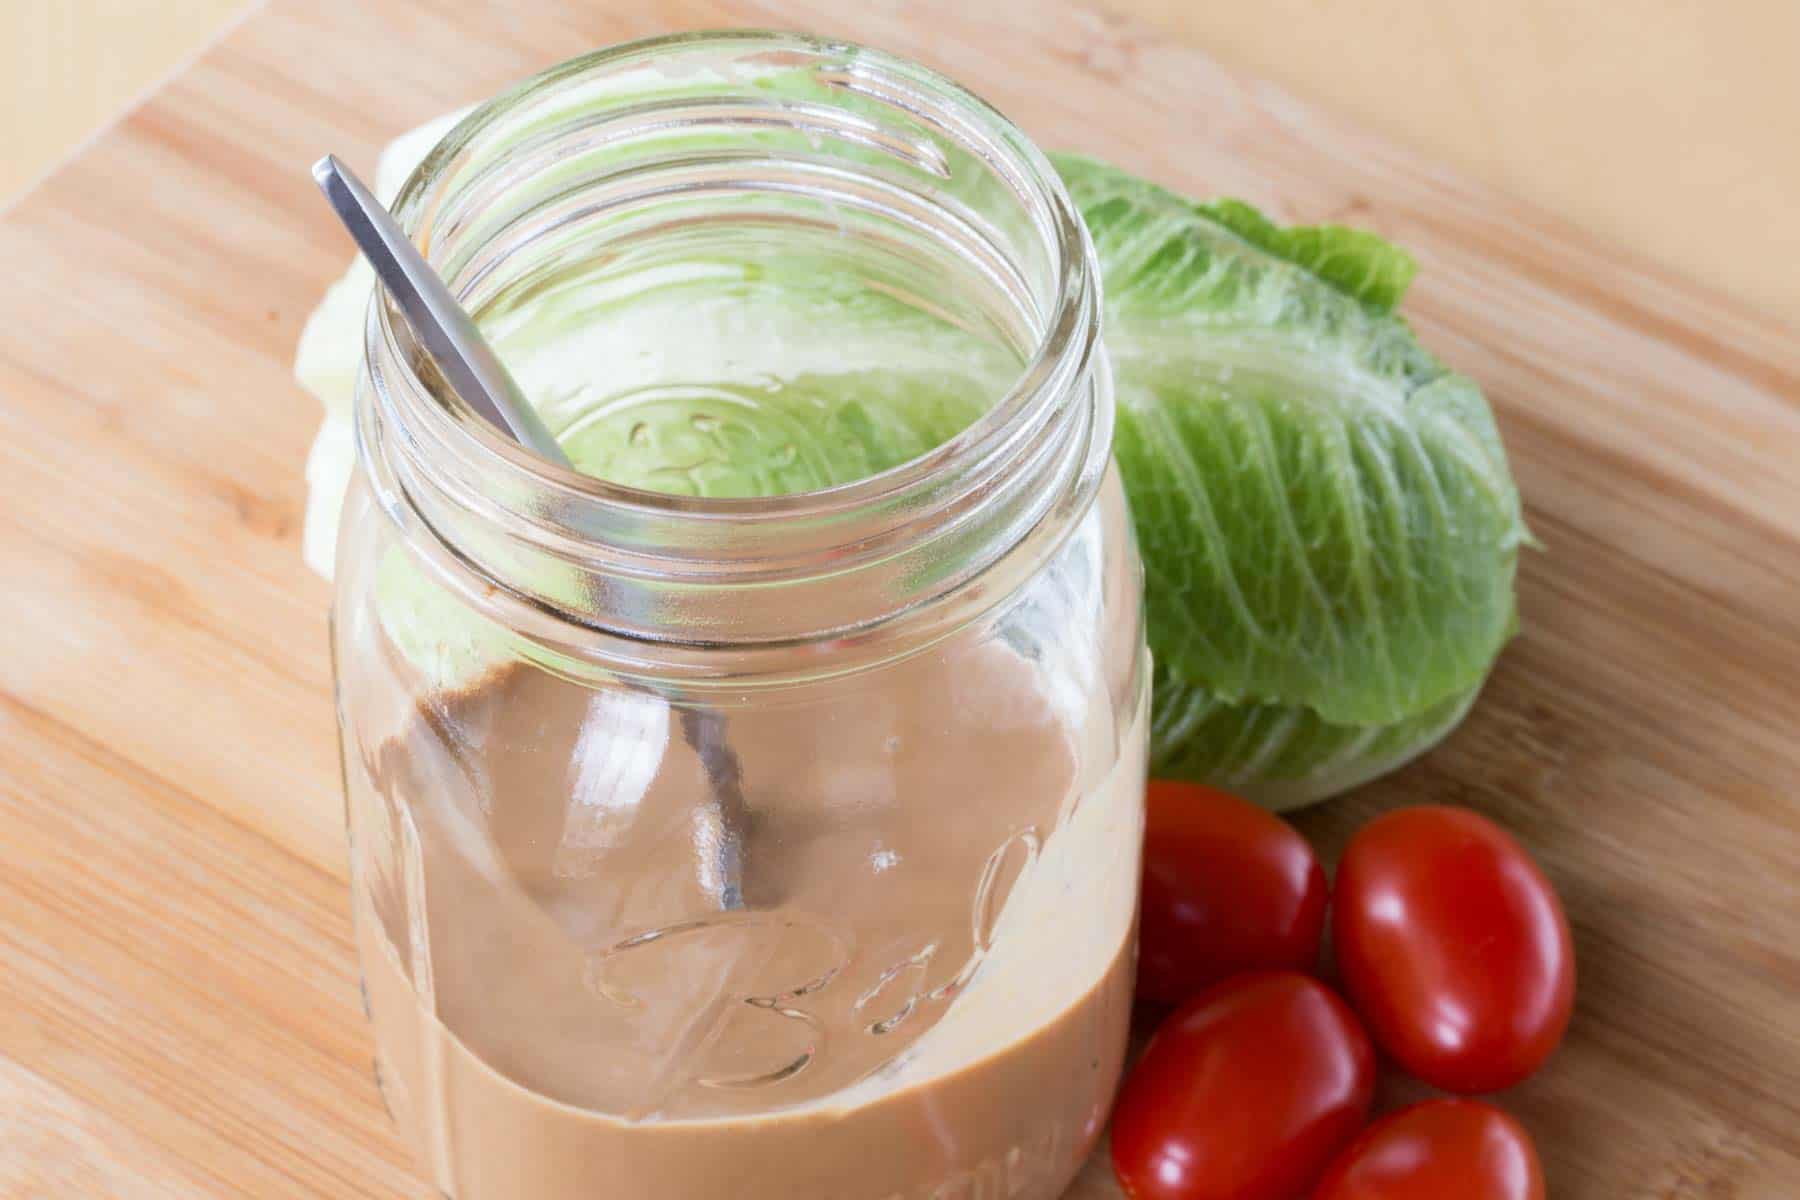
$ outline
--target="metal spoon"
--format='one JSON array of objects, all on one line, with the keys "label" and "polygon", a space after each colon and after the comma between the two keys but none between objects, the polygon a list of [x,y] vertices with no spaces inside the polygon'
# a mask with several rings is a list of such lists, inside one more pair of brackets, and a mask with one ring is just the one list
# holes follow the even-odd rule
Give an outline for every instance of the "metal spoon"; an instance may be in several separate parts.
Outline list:
[{"label": "metal spoon", "polygon": [[[570,467],[570,461],[468,314],[387,211],[350,169],[331,154],[314,163],[312,176],[447,383],[467,405],[520,444],[558,466]],[[744,906],[742,843],[746,822],[739,760],[725,739],[724,718],[714,711],[683,709],[679,717],[685,739],[703,763],[713,794],[717,832],[717,891],[721,909],[732,910]]]}]

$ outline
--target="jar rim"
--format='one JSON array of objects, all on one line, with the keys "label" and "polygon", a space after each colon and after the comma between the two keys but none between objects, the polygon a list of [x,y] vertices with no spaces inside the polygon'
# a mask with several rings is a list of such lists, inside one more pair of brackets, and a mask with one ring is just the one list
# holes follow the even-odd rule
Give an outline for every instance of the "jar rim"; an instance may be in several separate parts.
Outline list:
[{"label": "jar rim", "polygon": [[[664,194],[633,172],[581,157],[617,134],[629,147],[643,113],[674,123],[703,108],[712,131],[741,128],[716,117],[726,96],[776,122],[801,112],[853,119],[874,111],[925,160],[936,152],[945,169],[892,150],[856,170],[899,171],[893,193],[948,222],[944,253],[966,250],[990,255],[988,273],[1019,306],[1021,368],[1004,394],[961,432],[908,462],[834,487],[752,498],[699,498],[642,490],[555,466],[517,445],[445,389],[431,390],[414,367],[424,359],[390,299],[378,291],[366,328],[367,387],[358,392],[358,450],[379,502],[424,557],[465,596],[511,593],[546,617],[633,639],[701,645],[803,641],[863,629],[984,579],[994,587],[1037,559],[1093,498],[1110,457],[1112,393],[1100,336],[1098,273],[1086,228],[1054,168],[1029,139],[991,106],[936,72],[868,47],[786,33],[725,31],[664,36],[595,51],[534,76],[469,113],[430,152],[404,185],[393,210],[405,230],[466,302],[506,274],[472,263],[534,209],[485,209],[538,169],[568,169],[571,195],[584,202],[618,187],[637,205]],[[805,87],[824,86],[823,99],[798,102],[748,85],[792,68],[804,69]],[[647,159],[658,171],[671,162],[711,169],[717,150]],[[623,72],[634,85],[654,77],[646,100],[612,103]],[[930,176],[976,185],[979,213]],[[805,163],[775,149],[757,163]]]},{"label": "jar rim", "polygon": [[[442,198],[443,170],[517,105],[561,82],[597,71],[652,64],[659,57],[699,49],[798,50],[842,57],[847,68],[876,68],[885,76],[921,83],[961,105],[989,127],[985,132],[1016,155],[1020,176],[1047,218],[1057,271],[1055,299],[1031,352],[1006,394],[957,434],[921,455],[878,472],[827,488],[753,497],[697,497],[636,488],[549,463],[481,420],[448,422],[493,457],[550,488],[617,509],[647,515],[736,522],[817,517],[895,499],[930,478],[970,467],[1010,449],[1011,433],[1032,411],[1054,403],[1063,389],[1056,382],[1078,379],[1088,370],[1099,339],[1097,274],[1086,227],[1058,174],[1041,151],[996,108],[949,77],[898,56],[852,42],[781,31],[720,29],[653,36],[591,51],[533,75],[471,110],[438,142],[404,183],[392,208],[405,233],[419,242],[423,225]],[[390,298],[377,290],[376,330],[388,350],[398,355],[408,335]]]}]

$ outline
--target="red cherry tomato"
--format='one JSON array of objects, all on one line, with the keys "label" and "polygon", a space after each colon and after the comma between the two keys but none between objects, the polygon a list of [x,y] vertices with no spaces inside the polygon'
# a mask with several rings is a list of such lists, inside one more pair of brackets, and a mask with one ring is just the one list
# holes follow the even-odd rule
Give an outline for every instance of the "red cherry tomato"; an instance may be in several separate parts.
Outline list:
[{"label": "red cherry tomato", "polygon": [[1236,797],[1200,785],[1152,780],[1148,787],[1138,979],[1138,997],[1165,1005],[1179,1004],[1225,978],[1251,970],[1314,970],[1325,921],[1328,887],[1325,873],[1304,838],[1283,819]]},{"label": "red cherry tomato", "polygon": [[1374,1051],[1347,1004],[1317,980],[1295,972],[1249,974],[1216,986],[1192,1000],[1160,1027],[1122,1089],[1113,1117],[1111,1150],[1115,1174],[1131,1200],[1299,1200],[1364,1124],[1374,1092]]},{"label": "red cherry tomato", "polygon": [[1546,1190],[1540,1165],[1531,1137],[1517,1121],[1489,1104],[1468,1100],[1445,1099],[1425,1102],[1389,1115],[1368,1128],[1333,1164],[1312,1200],[1528,1200],[1545,1200]]},{"label": "red cherry tomato", "polygon": [[1447,1092],[1472,1093],[1502,1089],[1530,1076],[1559,1044],[1571,1016],[1575,987],[1574,954],[1566,916],[1550,883],[1515,841],[1491,821],[1466,810],[1429,806],[1399,810],[1373,821],[1354,836],[1341,861],[1335,886],[1334,944],[1346,991],[1378,1044],[1412,1075]]}]

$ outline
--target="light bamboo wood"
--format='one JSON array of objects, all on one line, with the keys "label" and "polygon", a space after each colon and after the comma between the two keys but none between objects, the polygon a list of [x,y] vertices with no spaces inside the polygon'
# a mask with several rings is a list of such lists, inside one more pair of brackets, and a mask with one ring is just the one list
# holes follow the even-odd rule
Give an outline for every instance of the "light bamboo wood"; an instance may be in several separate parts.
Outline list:
[{"label": "light bamboo wood", "polygon": [[0,138],[0,207],[31,185],[85,139],[101,129],[202,46],[254,0],[9,0],[0,6]]},{"label": "light bamboo wood", "polygon": [[[669,28],[751,24],[815,27],[907,52],[974,83],[1045,144],[1090,150],[1192,192],[1237,192],[1287,218],[1353,220],[1402,240],[1425,264],[1407,310],[1430,345],[1481,381],[1496,405],[1544,552],[1526,561],[1521,584],[1524,629],[1466,727],[1423,763],[1300,820],[1329,853],[1373,811],[1424,800],[1465,803],[1499,818],[1529,843],[1568,899],[1581,957],[1581,1000],[1570,1042],[1549,1070],[1505,1099],[1539,1137],[1557,1198],[1789,1196],[1800,1177],[1800,754],[1793,729],[1800,691],[1800,337],[1594,247],[1566,228],[1132,26],[1074,7],[1009,18],[948,0],[845,6],[822,0],[620,0],[548,18],[446,0],[276,0],[0,222],[0,996],[0,1197],[426,1197],[374,1091],[348,928],[325,632],[327,589],[300,566],[301,462],[318,414],[288,375],[299,323],[349,255],[304,168],[327,147],[367,169],[380,143],[416,122],[588,46]],[[1098,1164],[1073,1193],[1084,1200],[1117,1195]]]}]

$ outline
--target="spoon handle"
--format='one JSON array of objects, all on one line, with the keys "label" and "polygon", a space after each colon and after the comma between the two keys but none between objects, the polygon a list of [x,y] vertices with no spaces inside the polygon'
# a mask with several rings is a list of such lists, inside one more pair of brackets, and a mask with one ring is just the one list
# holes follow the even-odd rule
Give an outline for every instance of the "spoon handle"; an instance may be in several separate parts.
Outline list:
[{"label": "spoon handle", "polygon": [[[332,155],[325,155],[312,168],[314,179],[416,334],[426,354],[462,400],[492,424],[550,462],[569,468],[570,462],[467,313],[386,210],[351,171]],[[721,909],[734,910],[744,907],[743,842],[748,822],[738,757],[726,737],[723,715],[684,709],[681,720],[684,737],[701,760],[711,785],[716,822],[716,889]]]},{"label": "spoon handle", "polygon": [[545,459],[567,468],[568,458],[466,312],[385,209],[348,167],[333,155],[325,155],[312,168],[314,179],[420,340],[425,351],[460,398],[484,418]]}]

